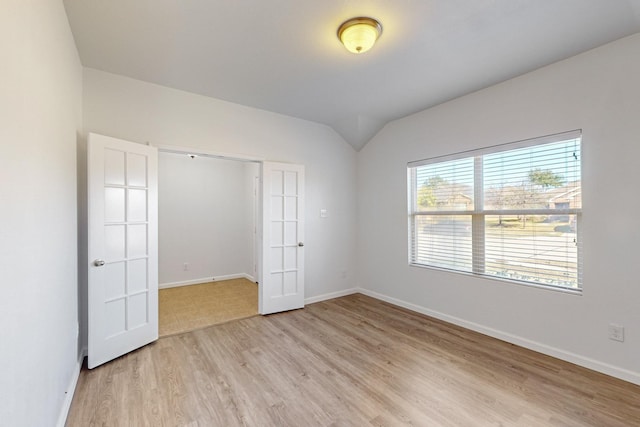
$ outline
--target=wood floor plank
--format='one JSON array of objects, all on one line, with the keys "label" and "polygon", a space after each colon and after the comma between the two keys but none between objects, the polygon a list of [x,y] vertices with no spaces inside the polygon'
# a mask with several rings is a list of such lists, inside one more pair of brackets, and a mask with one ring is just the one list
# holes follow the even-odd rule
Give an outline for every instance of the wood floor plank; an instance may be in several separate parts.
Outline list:
[{"label": "wood floor plank", "polygon": [[262,317],[253,317],[165,338],[93,370],[82,370],[67,423],[67,427],[88,426],[401,426],[636,426],[640,425],[640,387],[416,313],[361,295],[357,294],[311,305],[304,309]]}]

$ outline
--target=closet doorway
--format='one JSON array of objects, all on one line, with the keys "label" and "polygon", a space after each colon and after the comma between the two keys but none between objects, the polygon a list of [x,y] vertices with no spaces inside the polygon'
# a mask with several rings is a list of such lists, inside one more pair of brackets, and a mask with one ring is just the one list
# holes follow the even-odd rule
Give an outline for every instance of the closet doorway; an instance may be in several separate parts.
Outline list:
[{"label": "closet doorway", "polygon": [[158,215],[159,221],[158,244],[159,266],[159,336],[166,336],[189,331],[258,314],[258,248],[257,231],[259,207],[259,186],[260,164],[255,161],[191,153],[159,150],[158,161]]},{"label": "closet doorway", "polygon": [[[231,198],[213,197],[213,205],[194,207],[186,204],[180,196],[196,187],[208,188],[209,180],[199,179],[178,187],[175,197],[163,196],[163,201],[172,201],[173,210],[163,213],[163,231],[169,217],[173,216],[172,234],[162,236],[162,277],[159,281],[158,206],[158,152],[184,155],[192,162],[200,156],[190,155],[181,148],[175,149],[145,145],[89,132],[87,146],[88,211],[87,217],[88,317],[88,365],[91,369],[158,339],[158,296],[159,284],[166,288],[195,285],[201,282],[219,282],[223,279],[257,279],[258,313],[263,315],[303,308],[305,303],[304,280],[304,216],[305,170],[303,165],[216,155],[207,153],[201,157],[241,161],[246,175],[235,180],[226,176],[213,180],[218,187],[236,189]],[[249,246],[248,257],[239,263],[249,267],[224,271],[229,265],[212,263],[217,261],[210,252],[199,258],[188,249],[217,238],[218,256],[223,259],[236,259],[243,246]],[[234,229],[235,222],[223,223],[223,216],[252,217],[253,227],[241,227],[252,238],[245,238],[242,232],[223,244],[227,229]],[[184,183],[184,179],[195,166],[167,172],[163,180],[163,188],[176,181]],[[197,218],[210,219],[216,213],[222,215],[216,219],[225,226],[218,234],[209,231],[205,226],[208,222],[198,223]],[[254,209],[243,211],[236,202],[245,193],[252,193],[249,198]],[[186,273],[198,267],[197,273],[175,279],[176,263]],[[208,267],[200,270],[200,261]],[[209,200],[201,194],[195,198]],[[253,259],[253,267],[246,260]],[[233,186],[241,181],[244,186]],[[197,262],[189,261],[191,255]]]}]

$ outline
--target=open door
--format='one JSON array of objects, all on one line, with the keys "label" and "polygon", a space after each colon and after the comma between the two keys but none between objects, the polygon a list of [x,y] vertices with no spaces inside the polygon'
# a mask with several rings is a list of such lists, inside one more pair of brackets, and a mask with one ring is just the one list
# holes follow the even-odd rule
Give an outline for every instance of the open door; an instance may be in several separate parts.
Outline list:
[{"label": "open door", "polygon": [[262,277],[259,295],[259,310],[262,315],[295,309],[304,307],[304,167],[300,165],[264,162],[262,172],[263,187],[262,196],[262,214],[263,218],[262,229]]},{"label": "open door", "polygon": [[153,341],[158,338],[158,323],[157,184],[157,148],[95,134],[89,134],[88,145],[88,368],[95,367]]}]

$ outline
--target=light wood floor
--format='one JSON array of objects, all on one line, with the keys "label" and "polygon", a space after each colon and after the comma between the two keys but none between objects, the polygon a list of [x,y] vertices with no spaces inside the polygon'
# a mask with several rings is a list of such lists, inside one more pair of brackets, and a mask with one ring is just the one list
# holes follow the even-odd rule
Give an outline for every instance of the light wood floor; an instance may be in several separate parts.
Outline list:
[{"label": "light wood floor", "polygon": [[246,279],[242,278],[164,289],[159,289],[159,333],[161,337],[193,330],[237,319],[258,315],[258,285]]},{"label": "light wood floor", "polygon": [[383,426],[408,425],[433,426],[640,426],[640,387],[542,355],[360,295],[352,295],[311,305],[304,309],[265,317],[257,316],[162,339],[155,343],[91,371],[83,369],[66,426]]}]

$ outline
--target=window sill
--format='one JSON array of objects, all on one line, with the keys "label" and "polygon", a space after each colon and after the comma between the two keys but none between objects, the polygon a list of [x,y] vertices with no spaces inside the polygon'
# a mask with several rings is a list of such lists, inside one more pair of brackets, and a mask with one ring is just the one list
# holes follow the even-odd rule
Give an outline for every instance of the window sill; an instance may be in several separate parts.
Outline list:
[{"label": "window sill", "polygon": [[582,296],[583,292],[583,288],[568,288],[521,281],[493,276],[483,275],[444,268],[413,263],[409,263],[409,266],[419,268],[457,274],[483,280],[495,281],[505,283],[532,288],[536,288],[544,290],[553,291],[573,295]]}]

